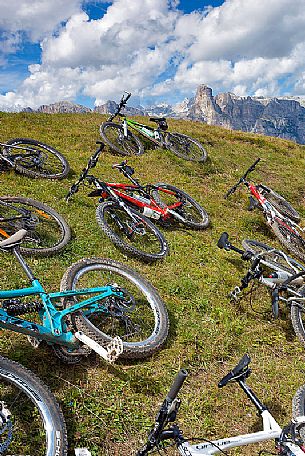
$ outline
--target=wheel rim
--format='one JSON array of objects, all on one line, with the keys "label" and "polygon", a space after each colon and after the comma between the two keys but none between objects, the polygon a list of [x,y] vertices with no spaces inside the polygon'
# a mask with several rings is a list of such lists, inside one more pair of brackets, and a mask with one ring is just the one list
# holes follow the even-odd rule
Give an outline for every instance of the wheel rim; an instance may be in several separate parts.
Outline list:
[{"label": "wheel rim", "polygon": [[[26,229],[28,232],[22,243],[22,249],[37,250],[43,250],[57,246],[63,240],[64,232],[60,223],[50,214],[46,211],[30,204],[17,201],[3,199],[3,201],[9,203],[13,207],[7,206],[2,206],[0,198],[0,218],[15,218],[15,220],[2,222],[0,225],[0,238],[6,238],[10,236],[20,229]],[[14,207],[22,209],[21,213],[17,211]],[[25,214],[25,219],[19,216]]]},{"label": "wheel rim", "polygon": [[140,252],[156,255],[162,253],[162,245],[161,241],[150,224],[149,226],[145,221],[145,220],[133,213],[134,219],[123,209],[111,206],[106,206],[104,209],[104,220],[107,225],[116,236],[123,240],[124,243]]},{"label": "wheel rim", "polygon": [[[54,176],[61,175],[64,170],[64,165],[59,157],[55,154],[47,147],[42,144],[38,145],[34,144],[18,142],[18,143],[13,144],[18,146],[18,148],[8,147],[7,149],[12,156],[14,162],[16,166],[19,166],[35,173],[51,177]],[[24,149],[19,149],[19,147],[23,147],[24,145]]]},{"label": "wheel rim", "polygon": [[[0,396],[1,400],[9,410],[12,416],[11,420],[13,424],[13,438],[8,448],[8,454],[29,454],[37,456],[52,456],[56,454],[55,442],[58,431],[54,427],[54,423],[49,410],[40,396],[38,392],[33,390],[25,381],[4,368],[0,366],[0,375],[1,379],[0,388]],[[1,444],[6,437],[3,434],[1,437]]]},{"label": "wheel rim", "polygon": [[[125,346],[137,346],[146,345],[149,341],[153,339],[158,332],[160,323],[160,317],[155,305],[153,296],[149,289],[135,276],[126,270],[122,271],[114,267],[96,264],[84,267],[74,276],[72,284],[72,289],[88,288],[110,284],[128,291],[134,298],[135,306],[130,312],[126,312],[127,321],[128,325],[126,327],[126,320],[117,315],[101,313],[95,314],[89,317],[82,316],[88,326],[97,329],[103,338],[112,338],[115,336],[120,336]],[[101,306],[106,307],[112,304],[105,300],[100,302]],[[132,333],[130,327],[134,329]]]}]

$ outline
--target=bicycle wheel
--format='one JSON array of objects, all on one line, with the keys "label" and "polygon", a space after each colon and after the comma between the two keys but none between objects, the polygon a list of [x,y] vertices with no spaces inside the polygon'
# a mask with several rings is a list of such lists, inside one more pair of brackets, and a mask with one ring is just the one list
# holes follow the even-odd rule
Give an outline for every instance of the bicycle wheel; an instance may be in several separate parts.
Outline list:
[{"label": "bicycle wheel", "polygon": [[299,214],[288,201],[279,194],[274,191],[270,188],[264,185],[258,185],[259,190],[269,203],[271,203],[281,214],[297,223],[299,222],[301,218]]},{"label": "bicycle wheel", "polygon": [[[305,310],[304,303],[295,301],[292,301],[291,306],[290,313],[292,325],[297,336],[301,343],[305,346],[305,313],[304,315]],[[297,291],[303,296],[305,296],[305,286],[301,286]]]},{"label": "bicycle wheel", "polygon": [[[7,142],[5,148],[5,154],[8,154],[8,158],[13,162],[14,169],[22,174],[35,178],[61,179],[67,176],[70,168],[66,159],[62,154],[52,147],[36,140],[25,138],[16,138]],[[18,148],[8,147],[10,146],[18,146]]]},{"label": "bicycle wheel", "polygon": [[171,213],[172,217],[177,221],[188,227],[201,230],[206,228],[209,224],[209,217],[204,208],[185,192],[169,184],[163,183],[158,183],[154,185],[159,188],[153,188],[151,195],[161,207],[170,207],[178,203],[182,204],[172,208],[173,213]]},{"label": "bicycle wheel", "polygon": [[[296,392],[293,398],[292,403],[292,417],[295,419],[302,416],[302,418],[305,414],[305,385],[302,385]],[[299,429],[300,436],[304,443],[305,439],[305,425],[301,425]]]},{"label": "bicycle wheel", "polygon": [[144,261],[153,261],[162,259],[167,255],[169,250],[167,242],[163,235],[153,223],[149,219],[130,208],[128,209],[132,215],[131,217],[124,208],[120,207],[116,202],[110,201],[105,201],[97,207],[96,214],[97,220],[99,225],[105,233],[116,246],[128,254]]},{"label": "bicycle wheel", "polygon": [[177,156],[186,160],[194,161],[199,162],[205,162],[207,158],[207,152],[200,142],[186,135],[174,132],[170,133],[168,132],[165,136],[165,144],[166,148],[173,152]]},{"label": "bicycle wheel", "polygon": [[282,220],[278,218],[275,218],[271,225],[270,224],[271,228],[281,243],[290,251],[297,256],[301,260],[305,261],[305,241],[302,237],[294,228],[289,222],[289,219]]},{"label": "bicycle wheel", "polygon": [[[104,309],[108,307],[108,312],[97,313],[87,317],[86,312],[73,315],[73,319],[78,330],[82,331],[91,338],[102,344],[109,341],[116,336],[120,336],[123,342],[123,351],[121,358],[143,358],[152,354],[160,348],[166,339],[169,325],[167,311],[163,302],[155,288],[145,279],[132,269],[118,262],[109,259],[93,258],[91,259],[83,259],[70,266],[63,276],[61,283],[61,290],[89,288],[111,284],[124,290],[124,299],[127,305],[122,302],[116,302],[114,297],[105,298],[101,303]],[[63,305],[68,306],[77,302],[77,297],[73,303],[70,297]]]},{"label": "bicycle wheel", "polygon": [[65,221],[56,211],[45,204],[29,198],[4,196],[0,197],[0,238],[6,238],[13,234],[20,229],[26,229],[28,232],[22,243],[21,248],[22,253],[28,255],[49,256],[59,251],[64,248],[71,238],[71,230]]},{"label": "bicycle wheel", "polygon": [[[279,253],[275,252],[267,253],[274,248],[263,243],[253,240],[242,240],[242,244],[245,250],[249,251],[255,254],[259,253],[266,252],[266,254],[263,258],[262,262],[266,265],[272,269],[281,270],[293,274],[297,273],[296,272]],[[297,271],[305,270],[304,266],[289,256],[287,254],[286,256],[291,265],[295,267]]]},{"label": "bicycle wheel", "polygon": [[125,137],[123,127],[113,122],[106,122],[100,125],[100,133],[104,142],[115,152],[120,155],[140,155],[144,153],[144,149],[143,145],[137,137],[132,133],[128,130],[127,138]]},{"label": "bicycle wheel", "polygon": [[[54,396],[46,386],[31,372],[19,364],[6,358],[0,357],[0,429],[1,433],[0,440],[0,454],[17,455],[54,456],[63,456],[67,455],[67,441],[66,428],[63,416]],[[12,425],[12,435],[10,440],[10,422]],[[4,429],[6,425],[8,429]]]}]

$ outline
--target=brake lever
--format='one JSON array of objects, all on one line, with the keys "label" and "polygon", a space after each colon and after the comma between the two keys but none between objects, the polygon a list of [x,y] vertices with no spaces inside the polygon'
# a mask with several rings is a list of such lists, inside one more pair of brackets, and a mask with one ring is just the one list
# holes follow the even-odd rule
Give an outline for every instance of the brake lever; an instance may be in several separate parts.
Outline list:
[{"label": "brake lever", "polygon": [[65,201],[68,202],[71,197],[77,192],[78,192],[79,188],[77,184],[73,184],[70,188],[70,189],[66,196],[65,197]]}]

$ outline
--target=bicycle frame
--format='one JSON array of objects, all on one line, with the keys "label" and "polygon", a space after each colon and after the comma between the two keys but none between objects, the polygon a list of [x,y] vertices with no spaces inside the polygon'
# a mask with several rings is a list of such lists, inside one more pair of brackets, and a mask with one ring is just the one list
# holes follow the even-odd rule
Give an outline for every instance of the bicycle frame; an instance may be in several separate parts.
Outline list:
[{"label": "bicycle frame", "polygon": [[[187,442],[182,443],[177,445],[177,448],[180,454],[184,456],[207,456],[231,449],[232,448],[243,446],[264,441],[276,439],[280,437],[282,430],[269,411],[265,411],[262,416],[263,420],[263,426],[264,430],[249,434],[239,435],[234,437],[230,437],[218,440],[214,440],[209,443],[204,442],[195,445],[191,445]],[[292,454],[299,456],[304,456],[304,453],[299,446],[291,442],[285,442],[285,446],[289,448]]]},{"label": "bicycle frame", "polygon": [[[276,439],[280,437],[282,429],[268,410],[264,410],[261,415],[263,422],[263,430],[253,433],[240,435],[211,441],[212,443],[204,442],[193,445],[189,444],[187,441],[177,445],[177,448],[180,454],[184,456],[207,456],[218,453],[222,451],[225,451],[231,448],[243,446],[259,442]],[[285,443],[292,451],[297,456],[304,456],[303,451],[296,445],[292,443]]]},{"label": "bicycle frame", "polygon": [[[66,317],[86,307],[87,309],[82,313],[86,316],[98,312],[107,312],[106,307],[103,307],[97,302],[111,296],[121,297],[121,292],[114,287],[116,286],[107,285],[103,287],[98,287],[49,293],[45,291],[39,280],[34,277],[30,269],[18,251],[14,248],[14,253],[29,279],[31,283],[30,287],[0,291],[0,299],[10,299],[31,296],[39,296],[43,305],[42,309],[38,311],[42,324],[25,320],[18,317],[12,316],[4,309],[0,307],[0,327],[31,336],[39,340],[44,340],[52,344],[57,344],[64,345],[72,349],[78,347],[79,343],[74,334],[68,329],[65,321]],[[98,295],[90,297],[61,311],[52,302],[64,298],[93,294],[98,293]]]},{"label": "bicycle frame", "polygon": [[128,128],[126,127],[129,127],[136,131],[156,144],[163,147],[164,143],[164,135],[158,127],[154,128],[150,126],[143,124],[131,119],[124,117],[122,123],[123,128],[124,132],[124,136],[127,137],[128,135]]},{"label": "bicycle frame", "polygon": [[[159,206],[155,200],[151,197],[147,191],[147,185],[146,188],[136,184],[131,184],[111,183],[105,182],[104,185],[106,185],[109,194],[117,199],[121,199],[139,208],[143,209],[143,214],[151,218],[156,219],[162,218],[164,220],[168,219],[172,215],[172,211],[176,208],[181,206],[183,202],[177,202],[171,205],[164,208]],[[126,192],[133,192],[136,191],[149,197],[149,202],[146,202],[135,197],[127,194]],[[174,195],[174,192],[157,186],[150,185],[148,186],[155,189],[165,193]],[[107,198],[107,192],[102,190],[101,192],[100,196],[103,198]],[[98,188],[98,185],[102,189],[101,183],[97,179],[94,183]],[[175,213],[175,217],[179,218],[179,214]]]}]

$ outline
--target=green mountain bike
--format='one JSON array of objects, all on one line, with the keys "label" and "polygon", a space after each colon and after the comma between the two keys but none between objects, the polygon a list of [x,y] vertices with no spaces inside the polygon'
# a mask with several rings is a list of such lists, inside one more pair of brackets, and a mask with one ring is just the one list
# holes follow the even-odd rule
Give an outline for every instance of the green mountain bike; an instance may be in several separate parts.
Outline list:
[{"label": "green mountain bike", "polygon": [[[170,150],[177,156],[186,160],[201,162],[205,162],[207,158],[207,152],[200,142],[186,135],[180,133],[167,131],[168,125],[165,117],[150,117],[150,121],[155,122],[157,126],[153,127],[138,122],[132,119],[127,118],[121,111],[126,105],[132,93],[124,92],[128,95],[123,95],[115,113],[110,116],[107,121],[100,125],[100,132],[104,142],[116,153],[120,155],[140,155],[144,153],[144,147],[139,138],[129,130],[132,129],[159,147]],[[120,123],[112,122],[117,116],[121,120]]]}]

